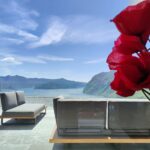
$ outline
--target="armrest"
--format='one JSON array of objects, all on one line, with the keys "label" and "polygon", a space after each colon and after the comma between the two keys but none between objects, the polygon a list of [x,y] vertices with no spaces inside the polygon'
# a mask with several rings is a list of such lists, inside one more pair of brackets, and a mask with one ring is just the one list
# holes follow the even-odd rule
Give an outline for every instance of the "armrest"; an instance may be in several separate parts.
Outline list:
[{"label": "armrest", "polygon": [[60,99],[64,99],[64,97],[63,96],[60,96],[53,98],[53,105],[55,118],[56,120],[56,124],[57,122],[57,104]]}]

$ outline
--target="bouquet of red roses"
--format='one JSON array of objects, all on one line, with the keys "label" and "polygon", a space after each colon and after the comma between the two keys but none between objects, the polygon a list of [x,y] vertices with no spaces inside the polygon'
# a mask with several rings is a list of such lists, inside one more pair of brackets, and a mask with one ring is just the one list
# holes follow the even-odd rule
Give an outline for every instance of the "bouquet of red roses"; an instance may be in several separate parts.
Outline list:
[{"label": "bouquet of red roses", "polygon": [[121,34],[118,38],[114,43],[114,46],[111,53],[110,54],[107,59],[107,63],[108,63],[110,69],[116,71],[114,77],[114,79],[111,84],[111,88],[116,91],[117,94],[124,97],[131,96],[138,90],[142,90],[145,96],[150,100],[149,96],[150,94],[149,90],[150,88],[150,49],[146,47],[148,47],[148,42],[150,42],[149,35],[150,37],[150,0],[146,0],[136,5],[129,6],[120,13],[112,20],[115,24]]}]

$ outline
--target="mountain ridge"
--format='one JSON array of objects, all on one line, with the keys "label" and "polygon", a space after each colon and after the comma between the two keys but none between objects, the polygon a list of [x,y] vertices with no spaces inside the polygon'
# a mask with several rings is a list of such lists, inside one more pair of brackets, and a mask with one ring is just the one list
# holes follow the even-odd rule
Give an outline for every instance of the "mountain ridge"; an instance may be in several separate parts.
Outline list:
[{"label": "mountain ridge", "polygon": [[[64,88],[66,89],[67,88],[71,88],[84,87],[86,83],[84,82],[80,82],[76,81],[68,80],[64,78],[53,79],[43,78],[30,78],[22,76],[17,75],[11,76],[12,75],[8,75],[6,76],[0,76],[0,89],[12,89],[29,88],[34,88],[39,89],[37,88],[48,89],[53,89],[54,86],[56,90],[57,89]],[[52,87],[51,87],[50,83],[48,88],[46,85],[51,82],[53,83]],[[63,81],[63,83],[64,84],[60,85],[57,83],[61,81]],[[72,84],[73,83],[75,84]]]}]

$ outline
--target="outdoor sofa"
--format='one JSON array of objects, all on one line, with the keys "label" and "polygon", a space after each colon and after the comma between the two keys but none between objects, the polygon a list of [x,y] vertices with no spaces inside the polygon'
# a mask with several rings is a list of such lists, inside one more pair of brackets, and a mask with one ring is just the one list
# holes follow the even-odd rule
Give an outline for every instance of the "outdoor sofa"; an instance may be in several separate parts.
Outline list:
[{"label": "outdoor sofa", "polygon": [[[101,101],[97,100],[84,100],[70,99],[54,98],[53,102],[54,106],[54,110],[56,121],[57,126],[56,130],[49,142],[56,143],[120,143],[120,140],[122,140],[122,143],[150,143],[150,138],[145,138],[145,137],[150,137],[150,102],[146,100],[144,101],[126,100],[122,100],[118,101],[118,100],[113,101],[105,100]],[[113,137],[118,137],[117,139],[111,138]],[[125,137],[125,139],[121,139],[121,137]],[[140,140],[139,138],[135,140],[135,138],[140,137]]]},{"label": "outdoor sofa", "polygon": [[5,118],[22,119],[33,119],[34,121],[34,123],[36,123],[36,119],[38,115],[39,116],[44,109],[46,114],[46,106],[43,104],[30,104],[25,102],[25,97],[24,92],[20,91],[16,91],[18,92],[6,92],[0,93],[0,96],[2,108],[2,113],[0,117],[1,119],[1,125],[3,125],[3,119]]}]

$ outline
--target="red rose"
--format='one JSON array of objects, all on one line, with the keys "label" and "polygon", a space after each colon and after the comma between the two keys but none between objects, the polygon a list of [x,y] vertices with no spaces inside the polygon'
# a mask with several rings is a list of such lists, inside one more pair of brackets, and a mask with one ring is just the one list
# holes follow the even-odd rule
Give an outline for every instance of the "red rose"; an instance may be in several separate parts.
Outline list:
[{"label": "red rose", "polygon": [[122,81],[122,78],[120,77],[122,77],[119,72],[119,71],[115,73],[115,77],[111,84],[111,88],[116,91],[118,91],[116,93],[121,96],[128,97],[128,96],[132,96],[135,92],[134,90],[130,90],[128,87],[127,88],[125,83],[123,79]]},{"label": "red rose", "polygon": [[145,49],[145,47],[142,43],[139,37],[135,36],[132,36],[121,34],[117,40],[115,41],[115,45],[117,48],[118,52],[126,54],[131,54],[131,55],[136,52],[143,51],[141,50]]},{"label": "red rose", "polygon": [[113,21],[114,22],[121,33],[119,37],[115,42],[115,46],[114,46],[112,51],[108,57],[107,60],[110,69],[115,70],[116,70],[115,77],[111,84],[112,89],[117,91],[116,93],[121,96],[127,97],[128,96],[132,96],[136,91],[141,90],[143,91],[145,95],[149,94],[149,92],[144,90],[142,90],[146,88],[150,89],[150,54],[149,49],[146,48],[146,43],[149,37],[150,33],[150,0],[146,0],[134,6],[129,6],[114,18]]},{"label": "red rose", "polygon": [[140,53],[139,52],[140,59],[141,57],[141,61],[143,65],[143,66],[147,71],[150,75],[150,52],[144,51]]},{"label": "red rose", "polygon": [[116,25],[119,31],[124,34],[131,35],[139,36],[143,42],[145,44],[147,41],[150,34],[150,1],[148,0],[146,0],[136,5],[130,6],[129,6],[120,13],[112,20]]},{"label": "red rose", "polygon": [[[130,94],[134,91],[140,90],[144,88],[150,88],[150,66],[148,65],[149,63],[150,57],[150,53],[148,52],[146,52],[148,55],[145,54],[145,51],[143,56],[141,53],[142,57],[136,58],[138,57],[133,56],[117,68],[117,72],[114,80],[111,85],[112,89],[113,89],[117,91],[117,94],[121,95],[119,91],[121,91],[125,94],[124,95],[122,94],[123,97],[126,93],[126,96]],[[145,60],[145,57],[149,58],[146,62]],[[125,92],[124,89],[124,88],[126,88]],[[122,89],[120,88],[123,87]],[[130,91],[131,93],[128,92]],[[119,82],[121,83],[118,83]]]},{"label": "red rose", "polygon": [[108,62],[109,67],[111,70],[115,70],[119,67],[124,63],[125,63],[132,58],[132,55],[126,55],[122,53],[119,52],[123,50],[119,47],[113,47],[113,49],[111,53],[109,55],[107,59],[107,64]]}]

